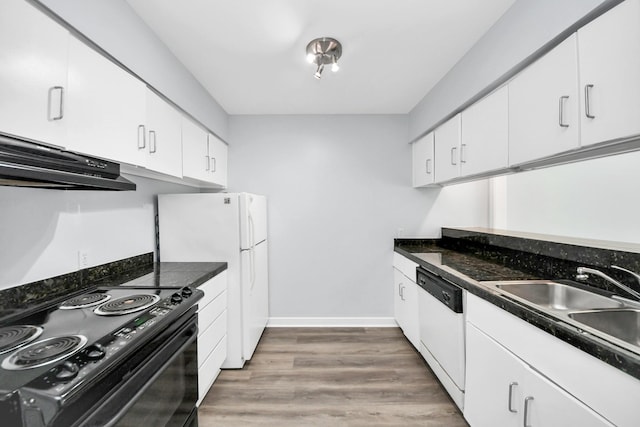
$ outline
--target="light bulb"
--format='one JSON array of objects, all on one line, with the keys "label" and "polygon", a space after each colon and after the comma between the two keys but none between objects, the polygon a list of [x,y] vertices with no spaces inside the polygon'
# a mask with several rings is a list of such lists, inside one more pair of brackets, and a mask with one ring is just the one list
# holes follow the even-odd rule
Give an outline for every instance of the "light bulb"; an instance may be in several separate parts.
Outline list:
[{"label": "light bulb", "polygon": [[332,72],[336,72],[339,71],[340,68],[337,62],[335,62],[333,63],[331,68]]},{"label": "light bulb", "polygon": [[313,63],[314,61],[316,56],[312,53],[308,53],[306,57],[307,62],[309,63]]},{"label": "light bulb", "polygon": [[321,75],[324,69],[324,64],[319,64],[315,73],[314,76],[316,79],[320,79],[321,77]]}]

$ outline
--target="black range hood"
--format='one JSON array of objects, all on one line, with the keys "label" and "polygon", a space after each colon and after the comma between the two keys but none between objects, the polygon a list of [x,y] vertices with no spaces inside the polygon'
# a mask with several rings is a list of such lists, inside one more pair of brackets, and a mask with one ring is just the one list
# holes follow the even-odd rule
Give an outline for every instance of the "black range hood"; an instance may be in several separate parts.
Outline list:
[{"label": "black range hood", "polygon": [[136,190],[136,184],[120,176],[120,164],[63,150],[42,145],[10,136],[0,135],[0,185],[37,188],[72,190],[109,190],[113,191]]}]

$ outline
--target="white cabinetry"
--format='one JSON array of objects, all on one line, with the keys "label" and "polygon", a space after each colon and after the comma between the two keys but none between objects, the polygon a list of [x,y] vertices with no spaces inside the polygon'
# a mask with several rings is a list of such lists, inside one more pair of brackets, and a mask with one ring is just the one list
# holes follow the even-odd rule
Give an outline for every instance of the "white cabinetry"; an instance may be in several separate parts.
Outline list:
[{"label": "white cabinetry", "polygon": [[206,295],[198,302],[198,321],[199,325],[198,340],[198,387],[199,391],[198,406],[203,400],[219,373],[222,365],[227,355],[227,341],[226,337],[227,325],[227,271],[224,271],[199,287]]},{"label": "white cabinetry", "polygon": [[440,183],[451,179],[456,178],[460,175],[460,154],[461,132],[461,115],[458,114],[440,126],[435,131],[434,143],[435,149],[435,182]]},{"label": "white cabinetry", "polygon": [[68,43],[70,36],[68,32],[25,0],[3,0],[0,4],[0,132],[6,133],[63,147],[66,131],[64,106],[67,87],[67,57]]},{"label": "white cabinetry", "polygon": [[509,83],[509,164],[515,165],[578,148],[579,142],[577,38],[574,34],[536,62],[523,71]]},{"label": "white cabinetry", "polygon": [[462,176],[472,175],[508,167],[508,131],[509,127],[508,118],[508,87],[504,86],[471,106],[461,113],[461,126],[460,167]]},{"label": "white cabinetry", "polygon": [[69,67],[68,71],[69,87],[67,98],[68,136],[66,145],[67,149],[121,162],[137,165],[145,165],[146,147],[144,124],[145,120],[145,99],[146,85],[139,80],[72,36],[69,46]]},{"label": "white cabinetry", "polygon": [[146,103],[146,127],[147,133],[146,142],[148,155],[145,164],[148,169],[158,172],[178,177],[182,177],[182,147],[181,114],[169,104],[148,88],[147,90]]},{"label": "white cabinetry", "polygon": [[640,0],[627,0],[582,28],[578,32],[581,102],[581,122],[582,128],[581,145],[585,146],[617,138],[640,134],[640,54]]},{"label": "white cabinetry", "polygon": [[428,185],[434,183],[434,133],[431,132],[412,144],[413,178],[413,187],[419,187]]},{"label": "white cabinetry", "polygon": [[[554,420],[529,424],[533,426],[609,425],[597,417],[595,412],[614,425],[621,427],[637,426],[637,398],[640,394],[640,381],[513,315],[471,294],[467,294],[467,374],[465,404],[465,415],[473,427],[487,425],[511,425],[498,422],[486,425],[486,418],[479,412],[496,413],[501,417],[506,415],[501,412],[506,405],[510,383],[519,379],[505,380],[500,372],[507,363],[494,361],[494,356],[485,355],[485,346],[480,346],[469,336],[472,326],[488,336],[518,360],[532,368],[537,376],[553,383],[574,400],[554,410],[556,419],[564,421],[556,425]],[[532,386],[527,393],[524,388],[512,389],[515,396],[521,399],[520,406],[523,410],[523,398],[536,393],[530,407],[533,415],[544,402],[547,408],[552,408],[543,395],[552,391],[538,392],[536,386]],[[491,406],[486,399],[496,392],[499,397],[494,403],[499,407]],[[593,417],[584,416],[582,404],[594,411]],[[566,420],[563,411],[575,418],[575,422]],[[520,411],[519,425],[523,425]],[[492,370],[490,374],[479,372]],[[498,385],[500,377],[503,382]],[[596,421],[585,421],[591,418]]]},{"label": "white cabinetry", "polygon": [[396,320],[398,324],[407,338],[416,349],[420,350],[419,324],[418,307],[418,291],[415,279],[409,277],[415,277],[417,264],[394,251],[394,312]]},{"label": "white cabinetry", "polygon": [[191,120],[183,116],[182,119],[182,132],[183,176],[187,178],[203,181],[207,181],[210,175],[210,161],[208,153],[208,136],[207,132]]},{"label": "white cabinetry", "polygon": [[552,427],[578,426],[585,427],[600,427],[612,425],[575,398],[532,369],[513,354],[469,323],[467,329],[467,364],[465,417],[473,427],[537,426]]},{"label": "white cabinetry", "polygon": [[206,131],[191,120],[183,116],[182,121],[183,168],[183,174],[185,178],[189,178],[222,187],[226,187],[227,183],[227,147],[225,143]]}]

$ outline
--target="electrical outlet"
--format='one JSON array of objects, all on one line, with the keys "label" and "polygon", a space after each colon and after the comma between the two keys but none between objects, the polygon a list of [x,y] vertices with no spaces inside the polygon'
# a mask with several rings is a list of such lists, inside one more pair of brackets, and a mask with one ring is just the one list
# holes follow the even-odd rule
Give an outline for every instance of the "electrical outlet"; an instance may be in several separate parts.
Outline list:
[{"label": "electrical outlet", "polygon": [[83,269],[88,267],[89,263],[89,256],[87,252],[82,251],[78,251],[77,255],[78,257],[78,269]]}]

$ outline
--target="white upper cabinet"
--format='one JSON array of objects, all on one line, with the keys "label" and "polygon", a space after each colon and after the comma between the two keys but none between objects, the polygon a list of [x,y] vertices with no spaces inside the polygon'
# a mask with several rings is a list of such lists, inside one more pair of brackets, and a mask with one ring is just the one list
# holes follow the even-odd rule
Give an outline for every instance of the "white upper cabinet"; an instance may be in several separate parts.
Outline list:
[{"label": "white upper cabinet", "polygon": [[63,147],[65,145],[66,121],[65,111],[67,84],[67,56],[69,32],[24,0],[2,0],[0,4],[0,132],[11,134]]},{"label": "white upper cabinet", "polygon": [[581,145],[585,146],[617,138],[640,134],[640,0],[627,0],[585,26],[578,31],[579,61],[580,65],[581,115],[582,134]]},{"label": "white upper cabinet", "polygon": [[215,185],[221,187],[226,187],[227,183],[227,148],[226,144],[199,126],[187,117],[183,117],[182,124],[183,166],[183,173],[184,177]]},{"label": "white upper cabinet", "polygon": [[147,88],[146,105],[146,114],[147,118],[146,123],[146,152],[148,153],[145,164],[147,169],[173,176],[182,177],[182,138],[181,125],[182,115],[175,109],[151,90]]},{"label": "white upper cabinet", "polygon": [[207,132],[187,117],[182,116],[182,139],[183,161],[183,177],[205,181],[210,177],[210,162],[208,152],[208,136]]},{"label": "white upper cabinet", "polygon": [[434,182],[434,133],[431,132],[412,144],[413,178],[413,187],[419,187],[435,183]]},{"label": "white upper cabinet", "polygon": [[508,87],[504,86],[471,106],[461,113],[462,130],[460,152],[460,158],[461,176],[472,175],[508,167],[508,131],[509,127],[508,118]]},{"label": "white upper cabinet", "polygon": [[461,132],[461,115],[458,114],[440,126],[435,131],[434,143],[435,149],[435,182],[440,183],[451,179],[456,178],[460,175],[460,154]]},{"label": "white upper cabinet", "polygon": [[227,171],[228,167],[228,146],[214,135],[210,133],[208,135],[208,147],[209,167],[210,177],[207,181],[218,185],[222,187],[227,187],[228,173]]},{"label": "white upper cabinet", "polygon": [[577,38],[575,33],[551,51],[523,71],[509,83],[509,165],[517,165],[532,160],[546,157],[558,153],[578,148],[579,144],[578,81],[577,54]]},{"label": "white upper cabinet", "polygon": [[67,149],[78,151],[119,162],[123,162],[135,165],[144,165],[146,156],[145,123],[145,101],[146,85],[139,80],[75,38],[71,38],[69,48],[69,89],[67,99],[67,110],[68,124]]}]

